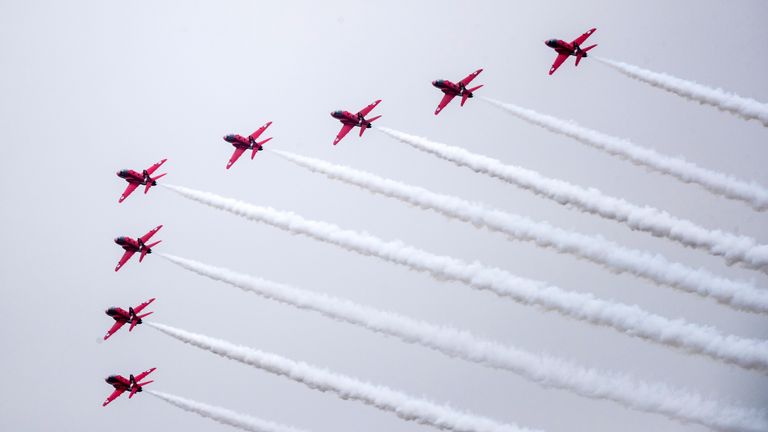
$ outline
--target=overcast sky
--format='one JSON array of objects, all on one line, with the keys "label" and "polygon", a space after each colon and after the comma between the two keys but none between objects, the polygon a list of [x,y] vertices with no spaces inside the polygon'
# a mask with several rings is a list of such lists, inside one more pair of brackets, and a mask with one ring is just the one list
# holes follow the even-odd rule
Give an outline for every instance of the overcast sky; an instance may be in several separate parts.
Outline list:
[{"label": "overcast sky", "polygon": [[121,168],[142,169],[167,156],[165,182],[218,193],[412,244],[433,252],[482,262],[574,291],[588,292],[748,337],[768,339],[766,319],[628,276],[611,274],[594,264],[518,242],[314,175],[266,152],[224,170],[233,148],[221,139],[227,133],[248,134],[270,119],[269,146],[345,164],[582,232],[601,235],[625,245],[661,253],[673,260],[768,287],[768,276],[725,265],[722,260],[553,203],[421,153],[372,129],[361,139],[351,133],[335,148],[331,143],[341,125],[328,114],[337,108],[356,111],[378,98],[382,125],[464,148],[638,203],[653,205],[708,227],[736,231],[768,243],[768,215],[643,169],[525,123],[475,99],[460,109],[456,100],[437,117],[432,115],[441,95],[429,82],[441,78],[456,80],[482,66],[480,94],[556,116],[768,186],[766,128],[633,81],[588,58],[576,69],[571,59],[553,76],[546,75],[555,56],[542,42],[551,37],[570,39],[595,26],[593,53],[768,101],[765,1],[522,2],[388,1],[259,2],[245,1],[0,1],[0,190],[4,199],[0,216],[0,330],[2,378],[0,389],[0,430],[158,430],[225,431],[229,428],[181,411],[146,395],[100,407],[110,389],[103,378],[157,367],[152,388],[315,431],[425,431],[430,429],[181,344],[145,326],[99,341],[113,321],[102,312],[109,306],[133,306],[153,296],[156,321],[294,358],[494,418],[544,430],[700,431],[705,429],[544,388],[512,374],[485,368],[272,302],[188,273],[157,256],[129,262],[118,274],[112,271],[122,252],[112,239],[120,235],[138,236],[161,223],[159,250],[462,329],[508,344],[691,389],[753,407],[768,407],[768,377],[666,348],[477,291],[203,207],[159,187],[116,203],[126,184],[114,174]]}]

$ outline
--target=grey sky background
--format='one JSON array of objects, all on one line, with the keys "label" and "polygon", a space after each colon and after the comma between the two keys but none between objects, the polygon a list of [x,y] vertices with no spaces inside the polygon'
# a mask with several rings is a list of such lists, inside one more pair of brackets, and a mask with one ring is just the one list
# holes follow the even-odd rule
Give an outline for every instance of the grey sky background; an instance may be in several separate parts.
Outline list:
[{"label": "grey sky background", "polygon": [[0,220],[0,340],[1,344],[0,430],[229,430],[144,395],[100,407],[110,388],[102,378],[157,367],[152,388],[316,431],[415,431],[428,429],[184,345],[143,326],[99,343],[112,321],[102,312],[111,305],[126,307],[156,296],[153,319],[164,323],[284,355],[504,421],[553,432],[580,430],[691,431],[706,430],[539,386],[511,374],[471,364],[265,300],[191,274],[154,255],[112,271],[122,252],[111,240],[118,235],[138,236],[161,223],[162,251],[460,328],[519,347],[671,384],[754,407],[768,407],[768,377],[668,349],[410,271],[191,203],[159,187],[116,204],[126,183],[114,175],[120,168],[142,169],[167,156],[165,181],[271,206],[467,260],[476,260],[571,290],[589,292],[747,337],[768,338],[765,316],[735,312],[716,303],[623,275],[610,274],[593,264],[517,242],[311,174],[267,152],[224,169],[233,148],[220,138],[228,132],[248,134],[270,119],[270,145],[471,199],[580,232],[600,234],[621,244],[662,253],[670,259],[768,287],[768,278],[756,272],[725,266],[721,260],[558,205],[420,153],[373,130],[331,146],[340,124],[328,115],[334,109],[356,110],[381,97],[379,124],[464,148],[642,204],[649,204],[710,227],[736,231],[768,243],[768,215],[629,164],[513,118],[479,100],[451,104],[436,118],[433,113],[441,94],[429,82],[439,78],[455,80],[482,66],[480,94],[560,117],[768,186],[766,128],[638,83],[588,59],[575,69],[571,59],[551,78],[546,74],[555,56],[542,42],[551,36],[570,40],[594,25],[595,54],[768,101],[766,52],[768,5],[762,1],[529,2],[204,2],[0,1],[0,190],[4,198]]}]

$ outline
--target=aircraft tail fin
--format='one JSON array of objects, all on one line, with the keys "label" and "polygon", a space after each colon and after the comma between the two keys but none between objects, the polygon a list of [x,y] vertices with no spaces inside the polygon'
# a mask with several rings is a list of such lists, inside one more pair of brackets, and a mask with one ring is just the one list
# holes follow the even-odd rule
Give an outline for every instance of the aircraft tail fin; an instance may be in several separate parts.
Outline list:
[{"label": "aircraft tail fin", "polygon": [[595,44],[588,47],[581,49],[577,55],[576,58],[575,66],[579,66],[578,65],[583,57],[587,57],[587,51],[588,51],[597,46],[597,44]]},{"label": "aircraft tail fin", "polygon": [[145,317],[154,313],[155,312],[149,312],[147,313],[141,314],[136,317],[140,319]]},{"label": "aircraft tail fin", "polygon": [[262,149],[262,145],[271,140],[274,137],[270,137],[260,142],[256,142],[253,149],[252,155],[252,159],[254,159],[257,152],[261,150]]}]

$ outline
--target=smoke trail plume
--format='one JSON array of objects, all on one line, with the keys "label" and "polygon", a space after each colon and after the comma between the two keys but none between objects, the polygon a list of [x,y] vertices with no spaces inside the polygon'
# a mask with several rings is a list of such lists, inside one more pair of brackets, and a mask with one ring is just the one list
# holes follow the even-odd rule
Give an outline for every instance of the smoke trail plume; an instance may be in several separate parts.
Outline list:
[{"label": "smoke trail plume", "polygon": [[362,254],[372,256],[422,272],[426,272],[438,279],[460,282],[477,289],[490,291],[500,296],[510,298],[522,304],[537,306],[546,311],[555,311],[569,317],[594,324],[613,328],[626,334],[710,357],[746,368],[768,371],[768,343],[720,334],[716,329],[692,324],[680,319],[670,319],[647,312],[638,307],[596,298],[592,294],[569,292],[542,282],[517,277],[503,270],[485,266],[478,262],[469,263],[450,257],[435,255],[397,241],[387,242],[371,235],[342,229],[332,224],[304,219],[296,214],[250,204],[209,193],[166,184],[165,187],[188,199],[256,221],[265,223],[295,234],[300,234]]},{"label": "smoke trail plume", "polygon": [[492,419],[468,413],[462,412],[402,393],[383,386],[375,385],[313,366],[306,363],[294,361],[274,354],[236,345],[225,341],[186,331],[158,323],[147,323],[161,332],[193,346],[209,351],[223,357],[255,367],[277,375],[284,376],[318,391],[335,393],[339,398],[356,400],[384,411],[392,413],[405,420],[411,421],[457,432],[511,432],[532,431],[509,424],[500,423]]},{"label": "smoke trail plume", "polygon": [[594,59],[614,69],[627,76],[701,104],[713,106],[719,110],[733,114],[746,120],[757,120],[768,128],[768,105],[750,98],[742,97],[718,88],[712,88],[693,82],[662,73],[658,73],[625,63],[603,58]]},{"label": "smoke trail plume", "polygon": [[561,180],[545,177],[535,171],[512,165],[507,165],[493,158],[472,153],[462,148],[447,145],[387,128],[379,127],[380,131],[419,150],[429,153],[460,166],[465,166],[476,172],[491,176],[530,191],[541,197],[547,198],[563,205],[570,205],[584,212],[621,222],[634,230],[644,231],[658,237],[662,237],[677,241],[685,246],[705,250],[714,255],[721,256],[730,264],[738,263],[746,267],[768,272],[768,246],[758,244],[753,238],[737,235],[719,230],[711,230],[700,226],[688,220],[677,218],[664,211],[648,206],[639,206],[622,199],[606,195],[594,188],[583,188]]},{"label": "smoke trail plume", "polygon": [[725,174],[700,167],[684,159],[661,154],[652,149],[639,146],[625,139],[615,137],[580,126],[572,122],[562,120],[511,104],[484,97],[482,99],[512,115],[553,132],[567,136],[587,145],[627,160],[633,163],[673,177],[685,183],[695,183],[718,195],[731,199],[743,201],[757,210],[768,210],[768,189],[754,182],[747,182]]},{"label": "smoke trail plume", "polygon": [[182,409],[230,426],[243,430],[253,432],[306,432],[303,430],[279,424],[253,417],[241,414],[227,409],[206,404],[166,393],[149,390],[144,391],[170,404]]},{"label": "smoke trail plume", "polygon": [[332,319],[360,326],[369,330],[395,337],[405,342],[418,344],[435,350],[449,356],[512,372],[545,386],[567,390],[585,397],[611,400],[631,409],[660,414],[679,421],[697,423],[717,429],[733,431],[768,429],[768,423],[761,412],[740,407],[726,406],[717,401],[706,399],[699,395],[671,388],[663,384],[637,381],[630,376],[581,367],[565,360],[543,355],[538,355],[477,337],[467,332],[437,325],[340,299],[284,285],[183,258],[163,254],[169,261],[195,273],[270,299],[302,309],[314,311]]},{"label": "smoke trail plume", "polygon": [[426,189],[409,185],[343,166],[278,150],[271,151],[300,166],[327,176],[362,188],[371,192],[394,198],[423,209],[433,210],[446,216],[506,234],[512,238],[534,242],[540,246],[554,249],[561,253],[572,254],[599,264],[615,272],[627,272],[654,282],[715,299],[734,308],[755,312],[768,312],[768,290],[758,290],[750,283],[731,280],[714,275],[703,269],[696,270],[678,263],[669,262],[664,256],[626,248],[597,236],[590,236],[558,228],[546,223],[537,222],[520,216],[485,207],[456,197],[434,193]]}]

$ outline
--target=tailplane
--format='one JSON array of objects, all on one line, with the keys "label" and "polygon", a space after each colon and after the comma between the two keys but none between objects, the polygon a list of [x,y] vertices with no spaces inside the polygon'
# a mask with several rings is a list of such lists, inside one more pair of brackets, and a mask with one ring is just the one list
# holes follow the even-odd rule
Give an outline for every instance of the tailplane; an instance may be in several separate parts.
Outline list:
[{"label": "tailplane", "polygon": [[465,90],[462,95],[461,106],[464,106],[465,103],[468,98],[472,98],[474,96],[473,92],[484,86],[480,85],[475,87],[468,89]]},{"label": "tailplane", "polygon": [[146,194],[151,187],[157,185],[156,181],[167,174],[166,172],[155,177],[151,177],[147,176],[146,182],[145,189],[144,193]]},{"label": "tailplane", "polygon": [[365,130],[368,128],[372,127],[371,124],[374,121],[380,118],[381,116],[380,114],[379,116],[372,117],[374,118],[364,120],[365,122],[360,127],[360,132],[359,136],[362,137]]},{"label": "tailplane", "polygon": [[260,142],[256,142],[253,147],[252,155],[252,159],[254,159],[257,152],[262,150],[263,148],[263,144],[264,144],[272,139],[272,137],[270,137]]},{"label": "tailplane", "polygon": [[583,57],[588,57],[587,52],[588,51],[597,46],[597,44],[595,44],[588,47],[579,50],[579,51],[576,56],[576,59],[575,66],[579,66],[578,65],[580,61]]},{"label": "tailplane", "polygon": [[141,251],[141,254],[139,258],[139,262],[142,262],[145,256],[153,251],[150,249],[160,243],[162,241],[158,241],[144,246]]}]

